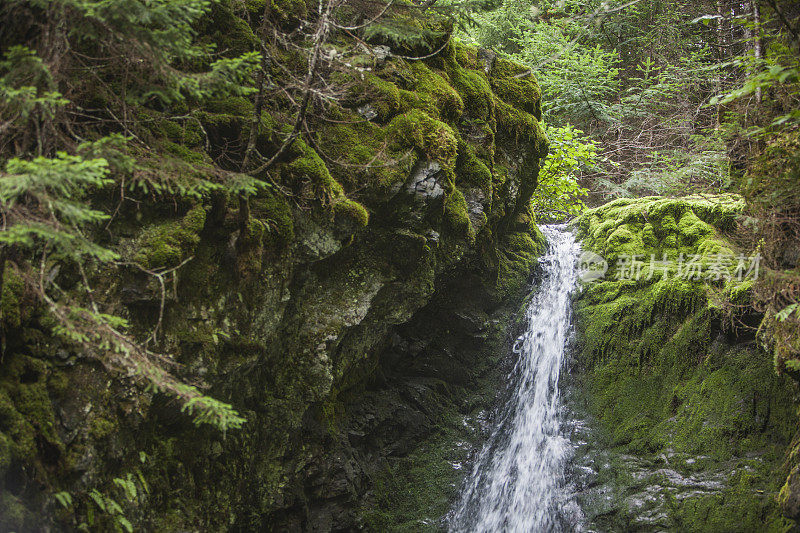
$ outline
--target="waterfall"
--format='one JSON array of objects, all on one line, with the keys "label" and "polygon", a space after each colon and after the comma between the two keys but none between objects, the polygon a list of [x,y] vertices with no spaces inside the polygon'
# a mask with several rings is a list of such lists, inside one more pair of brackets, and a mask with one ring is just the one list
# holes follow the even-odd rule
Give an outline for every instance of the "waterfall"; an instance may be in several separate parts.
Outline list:
[{"label": "waterfall", "polygon": [[543,279],[526,312],[526,331],[517,340],[514,347],[516,361],[509,377],[507,399],[496,416],[492,432],[478,456],[448,522],[450,531],[489,532],[503,531],[526,532],[581,530],[581,513],[569,487],[565,470],[573,448],[564,427],[559,381],[571,330],[571,294],[577,282],[577,260],[579,249],[573,234],[560,225],[541,227],[548,241],[550,250],[542,259]]}]

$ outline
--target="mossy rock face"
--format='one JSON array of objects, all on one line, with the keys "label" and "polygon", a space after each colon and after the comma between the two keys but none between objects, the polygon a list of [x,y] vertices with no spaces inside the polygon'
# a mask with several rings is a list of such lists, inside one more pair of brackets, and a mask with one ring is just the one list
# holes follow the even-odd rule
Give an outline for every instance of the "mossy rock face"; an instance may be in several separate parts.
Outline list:
[{"label": "mossy rock face", "polygon": [[200,240],[199,232],[203,229],[206,217],[206,212],[202,204],[192,208],[182,219],[156,224],[146,229],[136,246],[137,251],[134,256],[134,260],[147,268],[156,269],[175,267],[191,253]]},{"label": "mossy rock face", "polygon": [[[649,271],[651,258],[676,262],[682,257],[696,257],[706,273],[720,253],[731,257],[742,252],[723,233],[743,209],[743,202],[736,196],[670,199],[656,197],[618,200],[586,212],[574,222],[585,247],[607,258],[611,266],[603,279],[586,284],[574,302],[579,334],[577,361],[586,369],[579,379],[585,388],[591,412],[601,427],[603,438],[614,451],[647,461],[664,454],[674,458],[670,464],[680,475],[719,478],[719,490],[661,502],[669,528],[705,531],[783,530],[789,524],[781,517],[774,499],[783,480],[780,472],[783,451],[795,432],[796,422],[788,379],[775,376],[770,357],[751,343],[752,337],[745,330],[723,331],[720,324],[726,314],[746,302],[753,280],[719,279],[704,274],[694,279],[679,277],[674,267]],[[634,255],[646,264],[639,279],[623,274],[624,259]],[[746,470],[748,475],[731,472],[731,463]],[[637,517],[618,518],[633,528]],[[623,479],[621,490],[636,493]]]},{"label": "mossy rock face", "polygon": [[747,172],[741,179],[740,185],[747,199],[760,207],[777,208],[789,210],[794,209],[800,204],[800,194],[796,185],[800,179],[800,133],[796,129],[770,137],[766,149],[754,160],[750,162],[750,166]]},{"label": "mossy rock face", "polygon": [[462,192],[456,188],[453,191],[444,202],[444,213],[446,228],[461,237],[465,237],[470,240],[474,240],[475,237],[473,228],[468,213],[468,207],[464,196]]},{"label": "mossy rock face", "polygon": [[518,230],[507,235],[499,250],[499,261],[496,285],[496,289],[500,295],[511,297],[525,289],[535,272],[538,259],[544,252],[546,247],[545,237],[533,222],[533,218],[529,216],[526,223],[521,224]]},{"label": "mossy rock face", "polygon": [[[745,224],[757,235],[769,235],[762,243],[764,254],[769,260],[753,290],[760,308],[764,309],[764,318],[758,326],[758,340],[772,352],[776,370],[783,375],[789,376],[797,383],[800,379],[800,320],[789,305],[797,301],[797,289],[800,285],[800,242],[794,229],[786,221],[795,219],[800,205],[800,132],[794,127],[771,133],[763,150],[754,158],[748,161],[747,171],[738,179],[739,188],[747,199],[749,216]],[[789,475],[780,491],[779,502],[784,516],[800,521],[800,449],[797,435],[791,446],[786,462]]]},{"label": "mossy rock face", "polygon": [[0,480],[0,526],[5,530],[33,530],[41,519],[29,506],[31,501],[42,502],[41,493],[26,482],[25,468],[30,476],[43,479],[51,472],[63,466],[66,459],[66,447],[58,418],[63,412],[57,412],[56,401],[64,392],[63,376],[53,366],[38,358],[14,353],[7,353],[0,368]]},{"label": "mossy rock face", "polygon": [[274,242],[276,246],[282,248],[288,246],[292,241],[294,237],[294,225],[291,207],[285,198],[279,193],[268,191],[262,195],[257,196],[251,200],[251,212],[253,217],[264,222],[269,227],[266,238]]},{"label": "mossy rock face", "polygon": [[2,283],[2,294],[0,294],[0,322],[5,327],[11,329],[16,329],[21,327],[31,316],[36,310],[37,305],[33,297],[26,288],[22,277],[15,266],[11,264],[7,264],[4,269]]},{"label": "mossy rock face", "polygon": [[463,183],[479,187],[487,195],[491,195],[493,191],[492,173],[485,161],[477,156],[472,146],[463,141],[458,144],[458,155],[456,173],[458,183]]},{"label": "mossy rock face", "polygon": [[455,167],[455,162],[457,154],[457,144],[456,135],[452,128],[445,123],[435,119],[421,110],[413,110],[393,119],[389,126],[396,142],[409,148],[415,148],[419,150],[431,160],[436,161],[445,169],[452,173]]},{"label": "mossy rock face", "polygon": [[486,74],[479,71],[466,69],[456,63],[451,69],[448,74],[453,85],[462,97],[466,110],[472,118],[480,120],[490,120],[494,114],[494,105],[493,92],[487,78]]},{"label": "mossy rock face", "polygon": [[503,59],[496,59],[493,64],[490,73],[491,86],[500,99],[532,115],[537,119],[541,120],[541,90],[530,69],[516,63]]},{"label": "mossy rock face", "polygon": [[526,209],[527,202],[537,183],[538,163],[547,153],[547,140],[539,123],[540,90],[530,72],[520,65],[501,59],[488,63],[479,59],[480,51],[452,41],[439,55],[423,61],[410,61],[391,57],[371,71],[347,80],[351,87],[345,102],[354,112],[344,111],[336,120],[362,122],[361,125],[340,125],[327,128],[320,134],[327,145],[333,147],[324,158],[330,172],[344,187],[347,194],[355,186],[371,208],[386,197],[386,190],[392,190],[408,178],[419,161],[433,161],[441,166],[448,178],[447,195],[455,183],[481,187],[487,199],[485,217],[493,224],[507,216],[506,222]]},{"label": "mossy rock face", "polygon": [[[242,429],[226,434],[195,428],[172,401],[106,371],[88,354],[57,339],[43,311],[31,304],[15,265],[6,265],[1,299],[3,328],[20,332],[0,363],[0,479],[24,480],[27,492],[3,486],[0,495],[0,529],[67,529],[87,519],[93,488],[122,500],[115,478],[142,475],[150,495],[123,510],[137,528],[231,530],[299,529],[349,530],[365,524],[416,527],[412,517],[444,512],[460,475],[448,461],[464,461],[469,450],[457,446],[465,437],[461,413],[491,406],[502,345],[544,243],[527,210],[547,141],[538,123],[539,89],[523,68],[500,59],[489,66],[478,50],[450,40],[451,27],[436,21],[419,29],[436,37],[419,48],[443,51],[425,60],[411,61],[392,55],[379,61],[366,53],[332,81],[348,89],[339,106],[307,115],[308,128],[246,192],[247,204],[240,202],[241,163],[251,130],[256,133],[254,169],[292,133],[292,106],[282,94],[266,102],[259,118],[251,96],[218,97],[157,109],[130,109],[144,126],[137,133],[151,150],[134,153],[140,163],[126,196],[134,197],[108,225],[109,241],[125,264],[89,272],[91,284],[108,309],[129,319],[131,333],[151,340],[148,348],[174,356],[176,375],[233,406],[248,421]],[[314,6],[301,1],[222,0],[197,27],[198,39],[225,57],[259,49],[254,33],[265,11],[283,29],[297,28]],[[307,57],[295,51],[274,50],[268,73],[278,83],[288,82],[286,72],[305,73]],[[56,512],[52,493],[72,493],[75,506]],[[396,488],[403,499],[396,507],[373,490]],[[331,49],[350,49],[355,42],[340,34],[330,40]],[[415,488],[428,472],[437,477],[429,486]],[[375,480],[402,470],[397,483]]]}]

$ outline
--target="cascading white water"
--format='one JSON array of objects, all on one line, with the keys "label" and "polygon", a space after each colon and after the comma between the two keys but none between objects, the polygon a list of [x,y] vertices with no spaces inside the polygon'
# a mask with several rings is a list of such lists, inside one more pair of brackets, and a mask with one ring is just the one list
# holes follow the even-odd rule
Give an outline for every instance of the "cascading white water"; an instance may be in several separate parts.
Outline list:
[{"label": "cascading white water", "polygon": [[581,528],[581,514],[568,486],[565,474],[566,464],[573,447],[563,430],[559,378],[564,362],[571,322],[571,294],[578,279],[577,262],[579,247],[572,233],[561,226],[543,226],[542,230],[549,242],[549,251],[542,259],[544,275],[541,285],[527,310],[527,329],[513,347],[517,359],[509,381],[508,399],[498,414],[495,427],[479,455],[449,521],[450,531],[490,532],[503,531],[526,532],[574,531]]}]

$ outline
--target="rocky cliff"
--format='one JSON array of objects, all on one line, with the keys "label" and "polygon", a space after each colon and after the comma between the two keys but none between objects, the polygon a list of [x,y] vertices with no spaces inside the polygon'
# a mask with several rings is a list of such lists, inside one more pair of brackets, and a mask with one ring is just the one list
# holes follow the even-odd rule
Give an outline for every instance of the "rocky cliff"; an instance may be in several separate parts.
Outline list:
[{"label": "rocky cliff", "polygon": [[[213,176],[242,148],[255,108],[245,97],[227,97],[172,111],[157,107],[138,107],[139,186],[105,191],[95,201],[115,216],[102,231],[104,243],[123,257],[119,264],[88,272],[93,290],[109,309],[129,319],[138,336],[174,358],[169,365],[180,378],[229,403],[247,420],[243,427],[225,432],[197,426],[166,396],[141,388],[132,377],[103,366],[95,357],[53,335],[51,319],[18,280],[23,265],[10,262],[5,271],[2,298],[5,348],[0,365],[0,530],[136,528],[151,530],[345,530],[359,527],[423,529],[444,513],[452,490],[453,469],[466,455],[461,415],[479,410],[491,400],[499,353],[544,243],[532,221],[528,203],[547,144],[539,124],[539,87],[524,68],[452,40],[446,33],[439,52],[423,60],[402,59],[383,45],[338,81],[346,90],[336,108],[336,120],[317,123],[312,137],[297,139],[265,179],[268,184],[249,200],[249,218],[235,195],[192,188],[192,178]],[[256,47],[257,1],[245,14],[230,1],[215,5],[200,33],[237,53]],[[263,154],[275,150],[287,121],[277,100],[258,117],[256,142]],[[276,3],[273,14],[291,27],[291,6]],[[93,90],[88,107],[102,106],[108,87]],[[54,272],[66,289],[78,272]]]}]

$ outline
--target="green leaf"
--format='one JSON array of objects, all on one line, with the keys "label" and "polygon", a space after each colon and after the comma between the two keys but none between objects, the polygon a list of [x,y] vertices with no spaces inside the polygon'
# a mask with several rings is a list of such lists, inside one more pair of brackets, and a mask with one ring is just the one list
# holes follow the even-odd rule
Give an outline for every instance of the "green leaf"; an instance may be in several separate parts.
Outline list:
[{"label": "green leaf", "polygon": [[100,492],[94,489],[89,493],[89,496],[95,503],[102,512],[107,512],[107,508],[106,503],[104,497]]},{"label": "green leaf", "polygon": [[796,359],[789,359],[784,362],[784,363],[787,369],[794,371],[800,371],[800,360]]},{"label": "green leaf", "polygon": [[794,303],[786,307],[777,313],[776,313],[775,317],[779,322],[783,322],[789,318],[792,313],[796,312],[800,315],[800,309],[798,304]]},{"label": "green leaf", "polygon": [[129,520],[123,516],[117,516],[116,519],[119,524],[129,533],[133,533],[133,527]]},{"label": "green leaf", "polygon": [[62,507],[67,508],[73,504],[71,493],[64,491],[53,494],[54,497],[59,503]]}]

